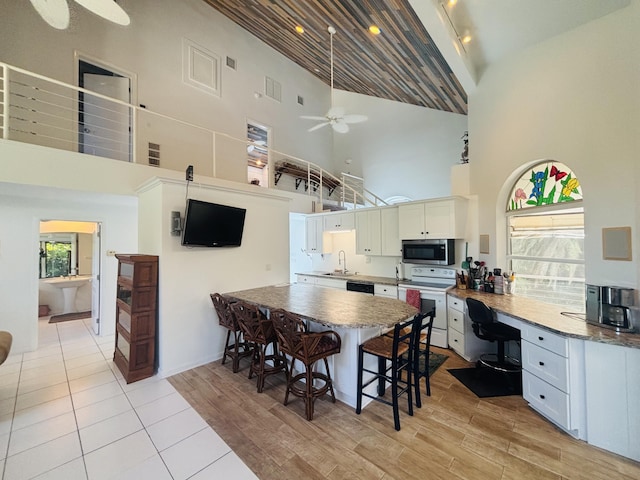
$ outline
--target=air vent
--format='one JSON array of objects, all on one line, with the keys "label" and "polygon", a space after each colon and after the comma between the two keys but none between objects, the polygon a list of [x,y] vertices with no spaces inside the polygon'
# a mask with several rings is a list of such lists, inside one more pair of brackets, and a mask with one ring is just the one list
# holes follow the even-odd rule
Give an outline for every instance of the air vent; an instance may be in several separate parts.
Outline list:
[{"label": "air vent", "polygon": [[304,105],[304,98],[302,96],[298,95],[297,98],[297,103],[300,105]]},{"label": "air vent", "polygon": [[148,165],[160,167],[160,146],[161,145],[149,142],[148,147]]},{"label": "air vent", "polygon": [[226,66],[234,70],[236,70],[237,64],[236,59],[235,59],[228,56],[226,58]]},{"label": "air vent", "polygon": [[281,101],[281,84],[277,81],[269,77],[265,77],[265,94],[266,96],[275,100],[279,102]]}]

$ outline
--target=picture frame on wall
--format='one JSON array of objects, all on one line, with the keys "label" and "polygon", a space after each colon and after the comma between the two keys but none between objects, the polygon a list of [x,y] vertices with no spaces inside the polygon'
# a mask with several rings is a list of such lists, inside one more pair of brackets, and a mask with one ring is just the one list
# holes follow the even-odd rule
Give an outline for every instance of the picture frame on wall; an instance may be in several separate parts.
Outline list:
[{"label": "picture frame on wall", "polygon": [[603,228],[602,231],[603,259],[608,260],[631,261],[632,259],[631,227],[613,227]]}]

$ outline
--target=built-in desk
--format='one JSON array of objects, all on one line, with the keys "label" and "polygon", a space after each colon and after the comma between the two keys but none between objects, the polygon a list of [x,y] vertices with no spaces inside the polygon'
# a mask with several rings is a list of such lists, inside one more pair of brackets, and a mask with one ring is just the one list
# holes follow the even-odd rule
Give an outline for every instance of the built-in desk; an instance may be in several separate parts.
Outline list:
[{"label": "built-in desk", "polygon": [[448,293],[459,299],[474,298],[483,302],[496,311],[497,320],[521,330],[521,354],[523,370],[523,396],[535,410],[572,435],[594,445],[636,460],[640,460],[640,416],[637,411],[640,400],[640,334],[617,332],[562,314],[567,309],[515,295],[500,295],[456,289]]}]

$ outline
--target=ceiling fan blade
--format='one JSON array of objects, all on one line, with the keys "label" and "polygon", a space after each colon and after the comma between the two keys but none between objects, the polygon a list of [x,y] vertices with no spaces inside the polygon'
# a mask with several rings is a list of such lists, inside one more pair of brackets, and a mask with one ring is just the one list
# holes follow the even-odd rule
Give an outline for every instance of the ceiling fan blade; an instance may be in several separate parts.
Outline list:
[{"label": "ceiling fan blade", "polygon": [[74,0],[79,4],[99,16],[120,25],[126,26],[130,24],[130,17],[114,0]]},{"label": "ceiling fan blade", "polygon": [[328,117],[324,116],[300,116],[301,119],[307,119],[321,121],[326,121]]},{"label": "ceiling fan blade", "polygon": [[364,115],[354,114],[348,114],[343,117],[344,122],[350,124],[358,123],[363,122],[368,120],[368,117]]},{"label": "ceiling fan blade", "polygon": [[60,30],[64,30],[69,26],[70,16],[69,8],[66,0],[30,0],[32,5],[42,18],[52,27]]},{"label": "ceiling fan blade", "polygon": [[330,122],[324,122],[319,124],[318,124],[313,127],[309,129],[308,128],[308,132],[311,132],[319,129],[325,126],[330,124]]},{"label": "ceiling fan blade", "polygon": [[339,133],[347,133],[349,130],[349,126],[345,123],[341,121],[337,121],[332,124],[333,130]]}]

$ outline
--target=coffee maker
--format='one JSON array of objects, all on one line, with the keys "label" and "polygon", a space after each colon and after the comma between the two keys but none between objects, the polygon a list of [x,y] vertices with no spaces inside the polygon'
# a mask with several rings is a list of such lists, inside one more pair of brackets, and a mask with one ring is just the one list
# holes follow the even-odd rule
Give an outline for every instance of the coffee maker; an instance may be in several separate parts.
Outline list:
[{"label": "coffee maker", "polygon": [[586,318],[587,322],[615,329],[619,331],[633,331],[634,327],[633,314],[633,308],[635,301],[635,290],[631,288],[625,288],[591,285],[586,284]]}]

